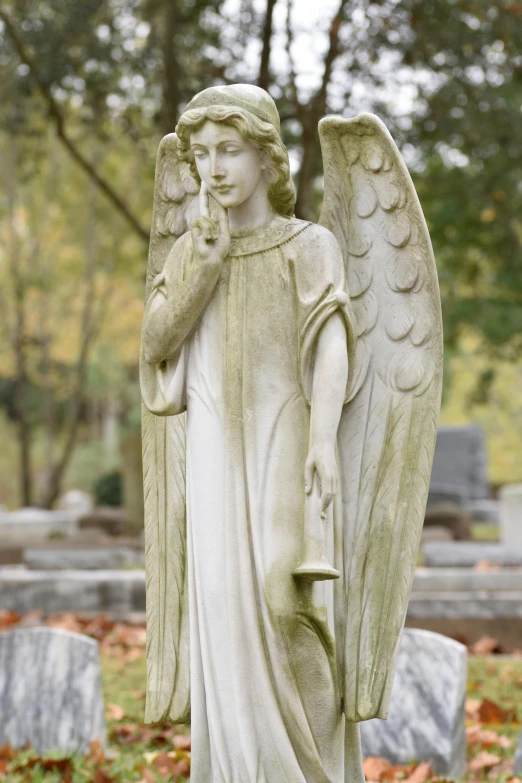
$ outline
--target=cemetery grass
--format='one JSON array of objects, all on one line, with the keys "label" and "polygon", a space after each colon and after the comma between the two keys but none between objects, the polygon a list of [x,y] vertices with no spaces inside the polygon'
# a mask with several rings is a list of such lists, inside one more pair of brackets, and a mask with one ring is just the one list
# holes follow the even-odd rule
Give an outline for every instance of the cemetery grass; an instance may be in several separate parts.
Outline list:
[{"label": "cemetery grass", "polygon": [[[120,657],[102,653],[102,670],[107,723],[108,749],[105,757],[99,747],[94,746],[86,759],[78,756],[66,761],[50,753],[40,760],[32,751],[18,753],[5,776],[0,779],[9,783],[118,783],[155,783],[188,780],[189,739],[188,728],[167,725],[143,726],[145,698],[144,687],[146,675],[144,654],[140,651],[139,655]],[[496,656],[470,656],[468,672],[468,698],[466,703],[468,744],[468,762],[482,758],[490,765],[492,756],[498,759],[496,768],[486,767],[466,774],[462,782],[496,780],[505,783],[513,779],[508,765],[513,758],[520,726],[514,719],[522,698],[522,659]],[[400,775],[395,780],[408,780],[408,775]],[[428,776],[421,779],[426,783],[436,779]]]}]

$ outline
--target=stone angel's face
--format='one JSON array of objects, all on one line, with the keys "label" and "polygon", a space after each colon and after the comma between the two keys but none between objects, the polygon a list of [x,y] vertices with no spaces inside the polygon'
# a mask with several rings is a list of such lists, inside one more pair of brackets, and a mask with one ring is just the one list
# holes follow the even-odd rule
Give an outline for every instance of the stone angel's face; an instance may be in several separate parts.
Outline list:
[{"label": "stone angel's face", "polygon": [[264,166],[260,149],[253,143],[244,139],[235,128],[208,120],[200,129],[191,133],[190,144],[200,178],[207,186],[210,193],[217,202],[226,208],[234,208],[248,200],[263,182],[263,172]]}]

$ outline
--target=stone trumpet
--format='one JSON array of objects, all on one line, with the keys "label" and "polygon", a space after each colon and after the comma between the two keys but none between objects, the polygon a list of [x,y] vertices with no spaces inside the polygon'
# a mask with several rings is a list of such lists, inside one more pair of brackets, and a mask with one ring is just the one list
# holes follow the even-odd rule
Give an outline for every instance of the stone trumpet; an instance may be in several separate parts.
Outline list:
[{"label": "stone trumpet", "polygon": [[312,490],[305,498],[302,556],[301,563],[291,572],[294,577],[310,581],[320,581],[336,579],[340,577],[339,571],[332,567],[328,561],[327,552],[327,522],[332,521],[331,504],[324,516],[321,511],[321,498],[317,478],[314,474]]}]

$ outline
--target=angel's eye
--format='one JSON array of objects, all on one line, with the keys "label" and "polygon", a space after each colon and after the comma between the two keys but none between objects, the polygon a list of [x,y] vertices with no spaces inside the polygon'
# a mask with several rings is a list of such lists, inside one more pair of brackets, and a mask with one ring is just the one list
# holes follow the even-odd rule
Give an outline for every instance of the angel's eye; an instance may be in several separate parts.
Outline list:
[{"label": "angel's eye", "polygon": [[239,154],[240,150],[239,148],[235,147],[227,147],[225,150],[226,153],[230,155],[234,155]]},{"label": "angel's eye", "polygon": [[199,150],[193,150],[194,157],[200,159],[206,157],[207,153],[205,150],[201,150],[197,149]]}]

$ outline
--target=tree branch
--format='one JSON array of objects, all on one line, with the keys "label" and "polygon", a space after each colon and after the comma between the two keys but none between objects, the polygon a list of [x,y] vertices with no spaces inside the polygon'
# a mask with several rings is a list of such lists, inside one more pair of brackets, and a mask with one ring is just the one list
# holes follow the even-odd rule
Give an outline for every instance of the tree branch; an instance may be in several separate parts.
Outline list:
[{"label": "tree branch", "polygon": [[149,241],[149,232],[142,226],[137,218],[110,185],[96,170],[78,148],[67,132],[63,115],[48,86],[41,77],[33,59],[20,39],[10,18],[4,10],[0,9],[0,19],[4,22],[5,28],[21,60],[28,66],[41,94],[48,106],[49,114],[53,121],[58,136],[71,155],[89,177],[112,203],[123,216],[136,233],[145,241]]},{"label": "tree branch", "polygon": [[295,69],[295,65],[291,50],[293,42],[293,31],[291,26],[293,5],[293,0],[287,0],[286,31],[286,49],[289,65],[290,88],[297,118],[300,119],[303,112],[303,108],[298,96],[297,85],[297,78]]},{"label": "tree branch", "polygon": [[258,79],[258,86],[267,90],[270,82],[270,60],[273,24],[273,18],[274,10],[277,0],[267,0],[265,18],[263,28],[262,50],[261,54],[260,67]]},{"label": "tree branch", "polygon": [[332,74],[333,66],[340,53],[340,46],[339,33],[342,22],[344,18],[345,9],[349,0],[341,0],[337,12],[330,25],[329,36],[329,46],[324,61],[324,67],[321,85],[314,98],[313,104],[314,112],[313,110],[314,118],[322,116],[326,110],[326,100],[328,87]]}]

